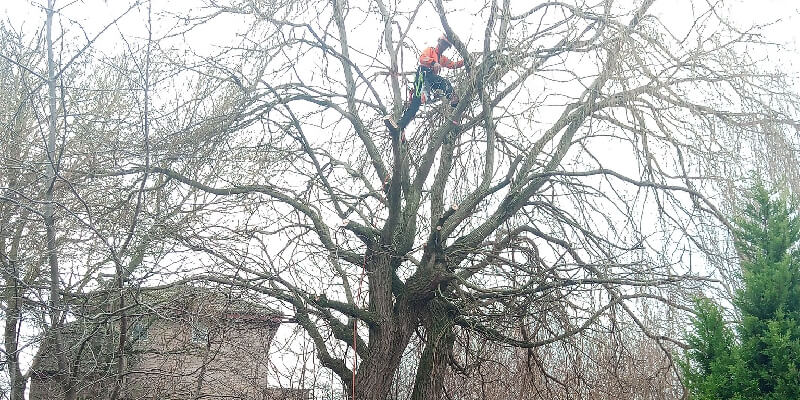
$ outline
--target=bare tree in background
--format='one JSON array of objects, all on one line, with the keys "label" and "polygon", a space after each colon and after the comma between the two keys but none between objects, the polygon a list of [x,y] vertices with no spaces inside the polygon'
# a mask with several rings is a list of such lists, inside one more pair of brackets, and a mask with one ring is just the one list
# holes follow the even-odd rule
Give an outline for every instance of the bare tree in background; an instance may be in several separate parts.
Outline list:
[{"label": "bare tree in background", "polygon": [[[0,63],[2,70],[2,87],[17,89],[13,94],[10,90],[4,92],[2,103],[3,124],[5,133],[0,145],[3,156],[3,192],[0,204],[0,231],[2,235],[0,242],[0,260],[3,270],[3,294],[2,298],[4,325],[2,362],[9,375],[9,398],[15,400],[23,399],[27,379],[20,364],[20,350],[25,344],[18,330],[23,318],[23,302],[24,294],[41,272],[40,268],[24,268],[25,261],[21,254],[42,252],[41,244],[29,238],[32,210],[18,203],[19,198],[28,196],[38,200],[41,196],[23,190],[32,179],[30,171],[26,171],[16,160],[23,159],[31,150],[27,144],[34,141],[32,125],[36,124],[30,108],[22,104],[26,95],[26,85],[22,75],[13,73],[13,66],[4,60]],[[29,65],[41,59],[41,55],[27,48],[20,37],[16,37],[3,26],[1,41],[4,54],[15,54],[15,58]]]},{"label": "bare tree in background", "polygon": [[[522,349],[506,346],[467,332],[457,335],[454,352],[457,360],[452,376],[446,378],[445,393],[447,399],[633,399],[674,399],[682,397],[682,386],[671,365],[670,355],[664,353],[657,342],[642,335],[631,321],[626,321],[625,315],[611,312],[612,323],[599,325],[561,341],[535,348]],[[664,333],[669,333],[662,321],[651,321],[652,315],[641,318],[658,326]],[[674,330],[677,336],[680,331]]]},{"label": "bare tree in background", "polygon": [[[182,205],[194,191],[164,192],[164,177],[96,176],[95,171],[114,171],[133,165],[148,165],[148,93],[152,40],[122,40],[128,51],[108,56],[94,48],[95,42],[125,16],[140,10],[147,16],[147,5],[128,4],[102,26],[89,31],[68,16],[71,3],[59,4],[51,0],[41,6],[44,28],[33,35],[16,30],[11,24],[2,24],[0,68],[3,82],[2,128],[0,178],[0,263],[2,267],[3,365],[7,364],[11,399],[22,399],[35,365],[45,351],[58,362],[56,381],[64,398],[73,399],[87,383],[82,379],[100,366],[115,365],[115,369],[102,371],[115,376],[116,385],[109,389],[109,398],[116,398],[127,372],[124,363],[128,357],[125,298],[136,300],[143,279],[159,282],[161,259],[171,249],[172,224],[183,225]],[[91,353],[89,344],[98,337],[108,337],[109,330],[116,334],[116,346],[100,356]],[[67,325],[74,326],[67,343],[61,338],[61,330]],[[21,363],[23,351],[33,356],[33,362]],[[83,329],[75,338],[75,323]]]}]

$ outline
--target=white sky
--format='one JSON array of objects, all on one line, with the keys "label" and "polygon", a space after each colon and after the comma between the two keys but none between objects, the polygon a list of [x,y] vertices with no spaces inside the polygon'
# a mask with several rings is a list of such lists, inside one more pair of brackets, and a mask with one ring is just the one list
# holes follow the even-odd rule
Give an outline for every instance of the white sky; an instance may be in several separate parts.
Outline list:
[{"label": "white sky", "polygon": [[[780,56],[775,62],[786,67],[788,71],[798,71],[797,64],[798,53],[797,43],[800,32],[796,25],[799,21],[800,2],[792,0],[660,0],[655,2],[650,11],[661,19],[670,27],[680,26],[682,21],[687,22],[690,15],[681,15],[680,11],[692,9],[687,5],[693,2],[699,4],[698,8],[706,7],[705,3],[718,3],[723,12],[733,19],[734,25],[745,28],[749,26],[776,22],[766,30],[768,41],[786,43],[791,51],[782,52]],[[57,7],[65,7],[65,15],[82,24],[90,35],[117,15],[130,2],[115,0],[57,0]],[[30,33],[41,27],[44,19],[44,6],[47,0],[4,0],[0,6],[0,18],[14,27]],[[483,33],[482,29],[471,31],[465,28],[473,25],[467,19],[469,15],[454,15],[451,22],[457,34],[467,39],[474,34],[476,38],[481,37]],[[424,37],[438,32],[438,18],[418,18],[417,25],[431,25],[421,37],[413,32],[409,36],[419,47],[426,44]],[[135,30],[136,26],[144,27],[146,15],[134,12],[120,22],[121,30],[128,31]],[[194,0],[170,1],[156,1],[154,7],[167,3],[170,9],[182,8],[191,10],[194,5],[195,9],[201,2]],[[211,28],[208,32],[209,36],[218,38],[221,32],[218,28]],[[402,0],[401,4],[411,6],[415,5],[417,0]],[[634,0],[618,0],[616,4],[625,4],[634,2]]]}]

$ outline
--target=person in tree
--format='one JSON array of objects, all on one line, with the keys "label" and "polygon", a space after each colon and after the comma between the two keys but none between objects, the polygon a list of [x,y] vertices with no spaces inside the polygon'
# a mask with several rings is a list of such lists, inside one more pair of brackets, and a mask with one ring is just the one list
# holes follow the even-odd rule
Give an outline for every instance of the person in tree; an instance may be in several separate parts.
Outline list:
[{"label": "person in tree", "polygon": [[427,86],[430,92],[442,90],[453,108],[457,106],[459,99],[450,82],[438,74],[443,66],[452,69],[461,68],[464,64],[463,60],[453,62],[442,54],[453,45],[444,35],[437,40],[437,46],[426,48],[419,57],[419,65],[416,73],[411,101],[409,105],[397,123],[390,115],[384,118],[384,122],[389,130],[394,133],[401,133],[415,116],[423,100],[424,93],[423,88]]}]

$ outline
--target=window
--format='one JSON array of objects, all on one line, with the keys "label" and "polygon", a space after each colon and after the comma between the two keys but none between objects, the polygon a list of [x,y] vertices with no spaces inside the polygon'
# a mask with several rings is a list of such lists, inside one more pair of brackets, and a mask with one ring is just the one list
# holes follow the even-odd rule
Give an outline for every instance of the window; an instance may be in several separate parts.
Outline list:
[{"label": "window", "polygon": [[133,323],[130,330],[129,336],[131,341],[136,342],[143,342],[148,340],[148,332],[149,324],[144,321],[138,320]]},{"label": "window", "polygon": [[200,322],[196,322],[192,324],[192,330],[191,341],[194,343],[202,343],[204,344],[208,342],[209,338],[209,328],[204,324]]}]

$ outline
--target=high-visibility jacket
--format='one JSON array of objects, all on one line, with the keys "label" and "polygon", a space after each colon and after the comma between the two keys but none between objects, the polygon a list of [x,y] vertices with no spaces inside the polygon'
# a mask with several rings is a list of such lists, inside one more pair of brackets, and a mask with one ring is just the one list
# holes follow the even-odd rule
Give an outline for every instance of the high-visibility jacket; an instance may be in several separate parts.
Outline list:
[{"label": "high-visibility jacket", "polygon": [[459,60],[458,62],[454,62],[444,56],[439,54],[437,47],[431,47],[424,49],[419,58],[420,65],[430,68],[437,62],[444,67],[452,69],[456,68],[460,68],[463,64],[463,60]]}]

